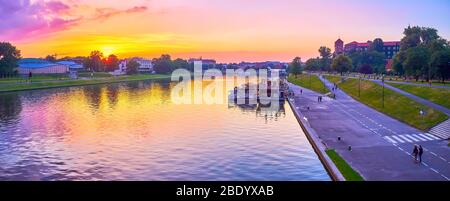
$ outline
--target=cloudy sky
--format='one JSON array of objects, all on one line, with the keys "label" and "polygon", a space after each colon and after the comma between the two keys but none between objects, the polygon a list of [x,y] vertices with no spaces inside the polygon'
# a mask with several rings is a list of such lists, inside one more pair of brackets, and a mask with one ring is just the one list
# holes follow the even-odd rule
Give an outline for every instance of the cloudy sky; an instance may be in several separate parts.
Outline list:
[{"label": "cloudy sky", "polygon": [[340,36],[345,42],[370,40],[376,37],[380,37],[387,41],[400,39],[404,28],[409,24],[437,28],[442,37],[450,40],[450,0],[364,0],[320,0],[316,1],[294,0],[108,0],[0,0],[0,41],[9,41],[20,49],[24,57],[43,57],[49,54],[56,54],[60,57],[67,56],[86,55],[93,50],[99,50],[107,54],[114,53],[120,57],[137,56],[152,58],[164,53],[168,53],[175,57],[187,58],[192,57],[214,58],[222,62],[256,61],[275,60],[288,61],[297,55],[305,59],[317,56],[317,48],[322,45],[332,47],[335,40]]}]

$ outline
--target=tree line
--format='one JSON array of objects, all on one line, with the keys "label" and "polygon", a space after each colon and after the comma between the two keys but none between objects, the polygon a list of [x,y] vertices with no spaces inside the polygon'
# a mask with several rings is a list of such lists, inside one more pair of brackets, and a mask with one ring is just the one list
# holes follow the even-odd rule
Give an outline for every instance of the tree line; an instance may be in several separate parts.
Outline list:
[{"label": "tree line", "polygon": [[431,79],[439,79],[443,82],[450,78],[450,43],[438,35],[438,31],[432,28],[415,26],[413,27],[408,26],[403,33],[404,35],[400,43],[400,49],[398,53],[393,56],[392,72],[386,72],[386,67],[387,59],[383,49],[384,43],[382,39],[378,38],[374,39],[370,44],[367,51],[355,51],[345,52],[345,54],[333,55],[330,48],[322,46],[318,50],[320,57],[308,59],[303,66],[299,57],[294,58],[290,65],[290,73],[299,74],[304,70],[311,71],[334,71],[342,74],[346,72],[358,72],[364,74],[391,74],[407,78],[422,79],[429,81]]}]

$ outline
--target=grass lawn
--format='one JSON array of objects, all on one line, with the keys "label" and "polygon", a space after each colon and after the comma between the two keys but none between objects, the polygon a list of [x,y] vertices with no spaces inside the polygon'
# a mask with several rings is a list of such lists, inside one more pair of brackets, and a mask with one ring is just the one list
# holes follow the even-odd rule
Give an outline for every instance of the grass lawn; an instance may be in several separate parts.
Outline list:
[{"label": "grass lawn", "polygon": [[[358,79],[349,79],[344,82],[339,84],[339,87],[352,97],[361,102],[379,111],[406,123],[421,130],[427,130],[441,122],[445,121],[448,117],[443,113],[430,107],[421,104],[398,93],[386,88],[384,90],[385,97],[384,100],[384,109],[382,106],[382,86],[381,86],[370,81],[361,80],[361,97],[358,96]],[[425,115],[421,117],[419,113],[420,109],[425,110]]]},{"label": "grass lawn", "polygon": [[97,84],[110,83],[130,81],[146,80],[155,79],[159,79],[170,78],[170,75],[150,74],[138,74],[136,75],[131,75],[114,77],[104,78],[85,80],[80,79],[76,80],[64,80],[54,81],[56,80],[30,83],[20,83],[0,85],[0,92],[16,91],[25,90],[40,89],[60,87],[76,86],[87,85]]},{"label": "grass lawn", "polygon": [[[32,80],[35,81],[43,81],[58,80],[62,80],[69,79],[69,77],[65,74],[42,74],[36,75],[36,74],[32,76]],[[18,76],[9,78],[0,78],[0,84],[9,83],[25,82],[28,80],[28,76],[26,75],[22,76]]]},{"label": "grass lawn", "polygon": [[[96,78],[108,77],[112,77],[114,76],[107,72],[94,72],[93,77]],[[77,75],[80,77],[86,77],[90,78],[91,76],[91,72],[81,72]]]},{"label": "grass lawn", "polygon": [[329,92],[329,90],[327,89],[323,83],[316,75],[301,74],[296,77],[294,75],[290,75],[288,78],[288,81],[299,86],[310,89],[319,93],[320,93],[324,94]]},{"label": "grass lawn", "polygon": [[436,103],[446,107],[450,109],[450,89],[440,88],[434,88],[421,86],[407,85],[403,84],[387,83],[388,84],[407,92]]},{"label": "grass lawn", "polygon": [[334,163],[344,177],[347,181],[364,181],[363,177],[350,166],[334,149],[328,149],[330,150],[326,150],[326,152],[327,154]]},{"label": "grass lawn", "polygon": [[324,77],[328,80],[333,83],[336,83],[337,84],[341,82],[341,78],[342,77],[338,76],[324,75]]}]

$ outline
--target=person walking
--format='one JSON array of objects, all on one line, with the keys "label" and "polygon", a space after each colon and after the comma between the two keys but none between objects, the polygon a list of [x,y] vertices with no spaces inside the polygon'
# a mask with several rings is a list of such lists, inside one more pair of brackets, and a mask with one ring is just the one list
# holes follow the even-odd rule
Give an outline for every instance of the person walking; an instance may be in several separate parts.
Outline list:
[{"label": "person walking", "polygon": [[417,145],[414,145],[414,148],[412,154],[414,157],[414,161],[417,162],[417,158],[418,156],[419,150]]},{"label": "person walking", "polygon": [[419,161],[421,164],[422,160],[423,149],[421,145],[419,145],[418,151]]}]

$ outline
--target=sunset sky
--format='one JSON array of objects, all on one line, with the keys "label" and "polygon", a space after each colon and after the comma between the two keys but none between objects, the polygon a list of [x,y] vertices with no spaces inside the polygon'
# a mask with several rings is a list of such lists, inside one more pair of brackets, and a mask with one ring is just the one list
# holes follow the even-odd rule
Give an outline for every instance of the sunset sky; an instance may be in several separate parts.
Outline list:
[{"label": "sunset sky", "polygon": [[194,57],[213,58],[221,62],[260,61],[273,60],[288,61],[297,55],[305,59],[318,56],[317,50],[319,46],[326,45],[333,49],[333,43],[339,36],[346,42],[371,40],[379,36],[386,41],[400,39],[404,28],[409,24],[437,28],[442,37],[450,40],[450,0],[420,0],[321,0],[317,1],[295,0],[108,0],[53,0],[49,1],[37,0],[0,0],[0,41],[8,41],[20,49],[23,57],[44,57],[49,54],[56,54],[60,57],[68,56],[87,55],[93,50],[99,50],[107,54],[113,53],[121,57],[139,56],[151,58],[167,53],[175,57],[187,58]]}]

